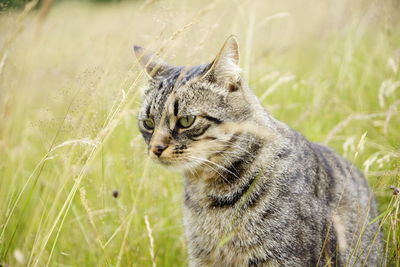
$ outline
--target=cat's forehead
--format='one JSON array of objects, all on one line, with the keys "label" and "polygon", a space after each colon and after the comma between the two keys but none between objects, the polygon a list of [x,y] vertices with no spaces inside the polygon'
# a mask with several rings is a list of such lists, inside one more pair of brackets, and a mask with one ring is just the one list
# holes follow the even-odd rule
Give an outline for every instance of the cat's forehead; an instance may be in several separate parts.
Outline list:
[{"label": "cat's forehead", "polygon": [[185,86],[188,82],[197,78],[203,74],[206,70],[209,64],[205,64],[192,67],[172,67],[162,73],[157,77],[151,81],[150,81],[148,89],[145,91],[144,100],[142,108],[142,114],[144,111],[146,116],[151,115],[155,117],[161,116],[161,115],[165,108],[168,99],[181,95],[181,92],[185,90]]}]

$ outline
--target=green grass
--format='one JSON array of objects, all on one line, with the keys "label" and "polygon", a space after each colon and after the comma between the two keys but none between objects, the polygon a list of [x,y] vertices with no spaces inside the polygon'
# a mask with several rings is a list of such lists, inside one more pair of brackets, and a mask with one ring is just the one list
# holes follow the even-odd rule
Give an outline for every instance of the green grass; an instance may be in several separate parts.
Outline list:
[{"label": "green grass", "polygon": [[[312,141],[327,143],[365,172],[378,200],[387,246],[387,259],[395,266],[400,266],[400,196],[393,196],[389,185],[400,187],[400,29],[398,23],[400,12],[390,1],[335,1],[335,5],[319,1],[219,1],[151,1],[135,3],[123,2],[105,5],[64,1],[54,6],[45,20],[38,20],[38,11],[0,14],[0,265],[23,266],[152,266],[151,248],[148,227],[154,240],[153,253],[158,266],[183,266],[188,262],[182,225],[182,179],[179,175],[154,164],[147,159],[145,145],[139,134],[135,117],[140,103],[140,90],[145,81],[133,56],[132,45],[137,44],[158,51],[169,61],[178,65],[203,63],[212,59],[227,36],[233,33],[237,35],[241,46],[241,65],[251,86],[272,114],[302,133]],[[113,198],[113,190],[118,190],[119,198]],[[146,228],[145,215],[150,223]]]}]

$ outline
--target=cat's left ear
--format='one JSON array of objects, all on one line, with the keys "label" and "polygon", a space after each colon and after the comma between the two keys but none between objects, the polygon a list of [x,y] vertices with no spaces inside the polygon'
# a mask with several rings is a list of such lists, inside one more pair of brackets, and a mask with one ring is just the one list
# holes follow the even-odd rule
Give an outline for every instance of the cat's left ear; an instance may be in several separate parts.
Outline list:
[{"label": "cat's left ear", "polygon": [[229,91],[233,91],[237,90],[237,85],[240,81],[240,74],[241,70],[239,66],[239,49],[237,40],[235,36],[231,35],[227,39],[221,49],[212,63],[210,68],[203,77],[208,78],[210,81],[219,83],[224,86],[226,86]]},{"label": "cat's left ear", "polygon": [[144,69],[150,78],[155,79],[158,75],[162,75],[163,72],[172,67],[152,52],[147,50],[146,49],[136,45],[134,47],[134,52],[137,59],[140,64]]}]

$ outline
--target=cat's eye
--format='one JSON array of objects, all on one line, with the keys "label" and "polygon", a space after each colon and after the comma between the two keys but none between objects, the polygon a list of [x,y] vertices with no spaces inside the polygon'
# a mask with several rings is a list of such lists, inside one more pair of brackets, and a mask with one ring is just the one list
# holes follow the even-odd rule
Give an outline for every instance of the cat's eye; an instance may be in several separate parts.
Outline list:
[{"label": "cat's eye", "polygon": [[181,128],[187,128],[191,126],[194,122],[196,118],[196,116],[191,115],[189,116],[185,116],[181,117],[178,119],[178,123]]},{"label": "cat's eye", "polygon": [[149,130],[153,130],[155,126],[153,119],[149,119],[151,118],[143,120],[143,124],[145,128]]}]

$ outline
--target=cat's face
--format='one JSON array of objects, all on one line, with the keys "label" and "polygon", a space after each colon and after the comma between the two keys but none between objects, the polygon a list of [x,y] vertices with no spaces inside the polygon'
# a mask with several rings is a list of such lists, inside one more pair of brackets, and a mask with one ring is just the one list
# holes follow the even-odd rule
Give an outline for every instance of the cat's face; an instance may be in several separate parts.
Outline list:
[{"label": "cat's face", "polygon": [[243,98],[242,86],[239,74],[237,44],[235,38],[229,38],[214,62],[190,68],[174,67],[163,62],[142,48],[136,47],[135,51],[137,56],[151,78],[148,87],[145,91],[142,106],[138,118],[140,130],[148,146],[148,151],[151,158],[165,165],[176,167],[186,170],[203,165],[212,165],[210,158],[221,154],[227,151],[235,136],[226,126],[227,122],[240,121],[249,116],[250,110],[247,103]]}]

